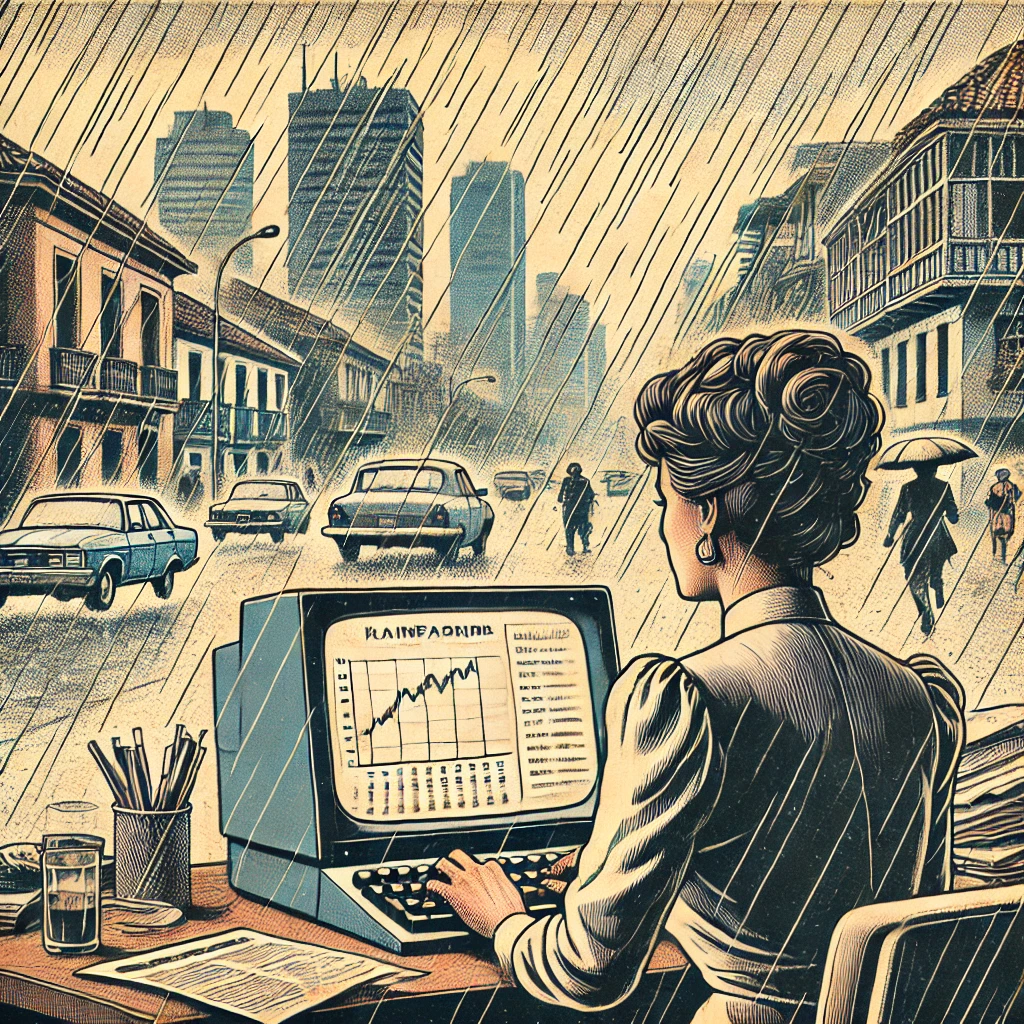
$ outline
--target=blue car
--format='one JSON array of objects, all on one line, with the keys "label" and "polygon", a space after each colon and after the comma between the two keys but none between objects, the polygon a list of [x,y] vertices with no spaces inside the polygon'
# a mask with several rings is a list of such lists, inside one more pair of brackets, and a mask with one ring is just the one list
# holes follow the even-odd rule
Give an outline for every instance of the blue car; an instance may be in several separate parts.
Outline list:
[{"label": "blue car", "polygon": [[52,595],[64,600],[83,595],[87,606],[100,612],[111,608],[118,586],[151,582],[158,598],[170,598],[176,573],[192,567],[198,560],[198,536],[195,530],[176,526],[157,500],[128,494],[51,494],[35,499],[24,514],[19,528],[0,532],[0,607],[10,595]]}]

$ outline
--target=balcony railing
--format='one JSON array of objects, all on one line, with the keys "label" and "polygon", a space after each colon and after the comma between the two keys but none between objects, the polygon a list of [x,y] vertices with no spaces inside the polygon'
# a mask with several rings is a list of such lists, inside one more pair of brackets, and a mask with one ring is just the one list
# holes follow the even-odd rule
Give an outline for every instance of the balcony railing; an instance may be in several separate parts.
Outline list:
[{"label": "balcony railing", "polygon": [[88,388],[93,386],[94,370],[98,358],[95,353],[73,348],[51,347],[50,352],[51,374],[51,387]]},{"label": "balcony railing", "polygon": [[259,438],[263,440],[286,440],[288,435],[287,414],[283,412],[266,410],[258,410],[257,414]]},{"label": "balcony railing", "polygon": [[[212,438],[212,407],[210,401],[187,399],[181,402],[175,415],[174,432],[182,438],[208,440]],[[219,412],[218,434],[222,441],[229,441],[231,436],[231,407],[222,402]]]},{"label": "balcony railing", "polygon": [[138,395],[138,364],[132,361],[113,357],[106,357],[101,360],[100,373],[100,390],[125,395]]},{"label": "balcony railing", "polygon": [[240,441],[253,441],[258,438],[256,410],[246,407],[234,407],[234,437]]},{"label": "balcony railing", "polygon": [[177,400],[177,371],[155,366],[144,365],[140,368],[141,394],[146,397],[173,402]]},{"label": "balcony railing", "polygon": [[362,434],[385,434],[389,428],[391,420],[390,413],[378,410],[373,410],[367,414],[365,403],[357,401],[349,401],[341,400],[339,405],[338,430],[344,432],[355,431],[358,427]]},{"label": "balcony railing", "polygon": [[26,363],[26,355],[24,346],[5,346],[0,346],[0,382],[5,383],[15,382],[20,378]]}]

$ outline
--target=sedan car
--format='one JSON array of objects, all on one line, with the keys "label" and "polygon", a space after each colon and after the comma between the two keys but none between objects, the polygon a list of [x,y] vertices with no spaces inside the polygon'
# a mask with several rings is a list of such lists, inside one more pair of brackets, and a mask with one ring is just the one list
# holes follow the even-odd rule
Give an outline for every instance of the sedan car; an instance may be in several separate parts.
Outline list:
[{"label": "sedan car", "polygon": [[332,501],[329,510],[329,524],[321,531],[336,541],[344,561],[356,562],[363,544],[378,547],[428,547],[448,562],[455,559],[461,547],[469,546],[475,555],[484,555],[494,516],[491,506],[481,499],[488,491],[475,488],[465,468],[456,463],[439,460],[414,460],[388,460],[366,463],[357,470],[351,492]]},{"label": "sedan car", "polygon": [[529,499],[532,493],[532,486],[530,476],[524,471],[513,471],[501,471],[495,475],[494,480],[495,489],[501,498],[516,501],[524,501]]},{"label": "sedan car", "polygon": [[206,526],[211,529],[215,541],[223,540],[227,533],[269,533],[272,541],[281,542],[286,533],[305,533],[308,527],[309,505],[298,484],[287,480],[259,479],[236,482],[226,502],[211,505]]},{"label": "sedan car", "polygon": [[110,494],[53,494],[35,499],[26,510],[19,528],[0,532],[0,607],[10,595],[53,595],[63,600],[82,595],[90,609],[102,611],[111,608],[118,586],[151,582],[158,598],[170,598],[176,573],[192,567],[198,560],[198,536],[195,530],[176,526],[158,501],[146,497]]}]

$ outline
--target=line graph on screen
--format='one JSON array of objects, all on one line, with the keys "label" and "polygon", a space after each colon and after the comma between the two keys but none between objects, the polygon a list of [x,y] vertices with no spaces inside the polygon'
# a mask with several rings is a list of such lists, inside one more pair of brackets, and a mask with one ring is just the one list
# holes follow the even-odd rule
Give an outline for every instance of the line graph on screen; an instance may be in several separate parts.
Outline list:
[{"label": "line graph on screen", "polygon": [[359,759],[360,765],[377,765],[497,756],[511,753],[512,747],[508,681],[505,664],[500,656],[454,658],[417,658],[350,661],[350,667]]}]

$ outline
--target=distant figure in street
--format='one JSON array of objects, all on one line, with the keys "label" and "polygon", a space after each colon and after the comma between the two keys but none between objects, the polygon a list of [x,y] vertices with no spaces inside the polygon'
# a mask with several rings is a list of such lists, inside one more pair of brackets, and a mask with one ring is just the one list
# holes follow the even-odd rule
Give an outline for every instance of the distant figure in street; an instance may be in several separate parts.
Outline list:
[{"label": "distant figure in street", "polygon": [[566,541],[566,553],[571,556],[575,554],[575,536],[578,532],[582,545],[583,553],[589,553],[589,539],[591,531],[590,512],[596,496],[589,479],[582,475],[582,466],[574,461],[568,468],[568,475],[563,479],[557,500],[562,504],[562,515]]},{"label": "distant figure in street", "polygon": [[177,497],[179,505],[186,510],[193,510],[201,504],[204,496],[204,490],[199,469],[194,468],[181,475],[178,486]]},{"label": "distant figure in street", "polygon": [[304,476],[304,481],[307,492],[313,492],[316,488],[316,480],[315,471],[311,465],[306,468]]},{"label": "distant figure in street", "polygon": [[958,510],[948,483],[937,478],[935,464],[922,464],[914,467],[916,477],[902,487],[883,546],[888,547],[893,544],[896,531],[909,516],[910,520],[903,534],[900,557],[912,595],[921,617],[920,628],[925,635],[930,634],[935,624],[929,589],[934,591],[936,608],[941,609],[945,601],[942,576],[945,563],[958,551],[943,518],[954,524],[958,522]]},{"label": "distant figure in street", "polygon": [[1015,507],[1022,494],[1020,488],[1010,480],[1010,469],[1001,468],[996,471],[996,482],[990,489],[986,502],[989,513],[989,523],[992,542],[993,559],[997,554],[997,544],[1001,549],[1001,559],[1005,565],[1007,544],[1015,529]]}]

